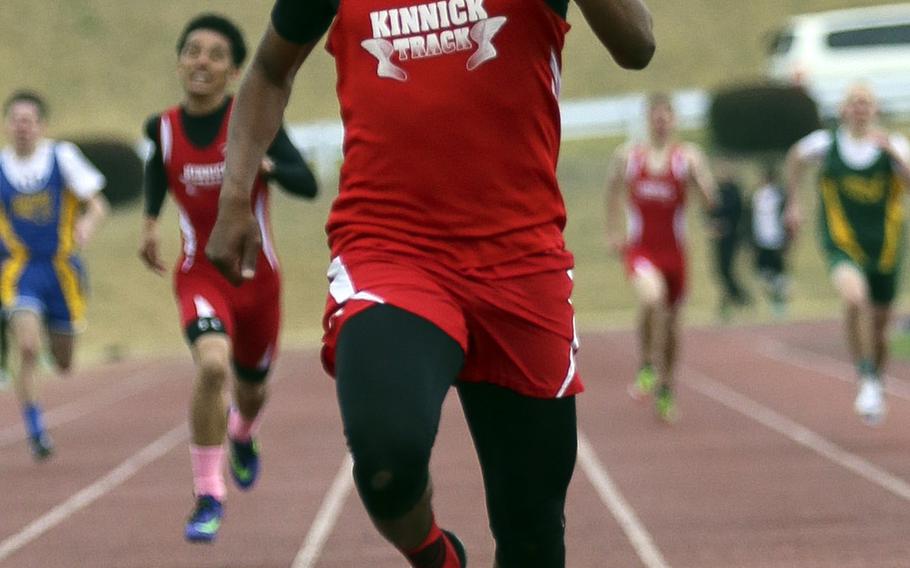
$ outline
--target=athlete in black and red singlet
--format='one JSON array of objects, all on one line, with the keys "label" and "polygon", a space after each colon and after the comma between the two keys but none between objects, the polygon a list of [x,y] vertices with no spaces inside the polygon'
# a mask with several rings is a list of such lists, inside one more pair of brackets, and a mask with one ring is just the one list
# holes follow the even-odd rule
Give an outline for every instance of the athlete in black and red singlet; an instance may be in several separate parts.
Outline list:
[{"label": "athlete in black and red singlet", "polygon": [[[438,528],[431,508],[428,464],[446,392],[455,383],[481,461],[498,567],[503,568],[564,567],[564,503],[576,453],[575,395],[583,389],[575,367],[576,344],[570,299],[572,258],[563,245],[565,210],[555,175],[560,139],[558,95],[568,0],[277,0],[271,24],[239,92],[228,140],[237,151],[228,157],[218,219],[206,252],[233,282],[255,277],[259,235],[248,209],[257,161],[279,125],[297,68],[328,28],[327,48],[335,58],[345,137],[340,189],[326,225],[331,251],[323,356],[326,368],[335,375],[345,434],[354,459],[354,478],[364,505],[381,533],[417,568],[461,568],[466,554],[457,537]],[[644,68],[653,54],[650,15],[640,0],[578,0],[578,4],[616,60],[626,67]]]},{"label": "athlete in black and red singlet", "polygon": [[[251,208],[264,244],[256,260],[256,277],[238,288],[231,285],[202,254],[216,219],[218,198],[223,178],[228,123],[234,99],[225,91],[238,72],[246,53],[240,29],[224,17],[208,14],[192,19],[178,41],[178,66],[185,93],[182,103],[148,119],[145,133],[155,146],[145,174],[146,208],[140,256],[148,267],[160,273],[167,271],[159,253],[158,219],[168,188],[178,208],[183,247],[174,274],[175,292],[184,329],[196,363],[197,371],[190,412],[191,440],[190,448],[196,505],[185,527],[185,537],[191,541],[212,541],[219,530],[226,490],[223,478],[225,432],[230,440],[230,471],[241,490],[252,487],[259,470],[258,448],[255,438],[260,411],[266,399],[265,380],[276,353],[280,318],[280,277],[269,225],[268,183],[271,179],[293,194],[312,198],[317,193],[314,177],[282,128],[273,139],[265,158],[261,161],[252,192]],[[235,375],[234,403],[226,413],[222,392],[229,376]]]}]

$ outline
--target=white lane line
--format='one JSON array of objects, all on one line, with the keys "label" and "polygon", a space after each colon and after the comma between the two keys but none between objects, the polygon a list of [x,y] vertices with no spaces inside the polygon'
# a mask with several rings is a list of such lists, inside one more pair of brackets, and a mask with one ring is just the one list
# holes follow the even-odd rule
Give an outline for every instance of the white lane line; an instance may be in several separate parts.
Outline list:
[{"label": "white lane line", "polygon": [[19,532],[0,542],[0,562],[41,536],[128,480],[144,467],[162,457],[179,444],[187,440],[189,435],[187,424],[184,422],[159,438],[126,460],[106,475],[78,492],[68,499],[28,525]]},{"label": "white lane line", "polygon": [[[852,365],[829,356],[806,349],[786,344],[778,340],[766,337],[761,337],[761,341],[754,344],[753,349],[761,355],[773,360],[807,370],[824,374],[854,386],[857,382],[855,369]],[[885,388],[888,393],[896,397],[906,400],[910,400],[910,384],[896,377],[886,376]]]},{"label": "white lane line", "polygon": [[353,462],[349,453],[343,461],[325,497],[302,546],[292,563],[291,568],[312,568],[321,554],[323,546],[331,533],[345,502],[353,487],[353,478],[352,474]]},{"label": "white lane line", "polygon": [[654,543],[653,539],[643,524],[638,518],[633,509],[627,502],[598,458],[587,437],[583,432],[579,431],[578,438],[578,456],[581,467],[591,482],[603,502],[608,508],[620,525],[641,560],[647,568],[670,568],[660,551]]},{"label": "white lane line", "polygon": [[[45,426],[50,429],[79,419],[107,406],[111,405],[150,388],[163,380],[164,374],[159,374],[149,379],[150,371],[143,371],[132,375],[99,392],[90,393],[75,401],[51,409],[44,413]],[[25,439],[25,431],[22,424],[15,424],[0,428],[0,449],[16,444]]]},{"label": "white lane line", "polygon": [[685,372],[684,384],[720,404],[743,415],[788,438],[794,442],[816,453],[832,462],[901,498],[910,501],[910,484],[886,471],[879,468],[867,460],[844,449],[815,432],[761,404],[731,389],[722,383],[689,368]]}]

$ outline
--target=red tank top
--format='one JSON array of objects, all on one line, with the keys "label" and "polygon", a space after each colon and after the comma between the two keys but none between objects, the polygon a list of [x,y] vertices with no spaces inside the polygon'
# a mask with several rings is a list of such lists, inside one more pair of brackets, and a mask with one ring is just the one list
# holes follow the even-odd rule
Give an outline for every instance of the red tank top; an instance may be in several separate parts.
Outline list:
[{"label": "red tank top", "polygon": [[684,211],[688,174],[686,156],[681,146],[675,146],[669,150],[669,163],[658,173],[650,172],[648,166],[648,148],[639,144],[630,151],[627,167],[627,177],[629,188],[628,226],[630,247],[659,258],[682,255],[684,247],[685,224]]},{"label": "red tank top", "polygon": [[[227,140],[227,126],[232,109],[227,112],[216,139],[207,147],[198,147],[192,143],[185,132],[181,117],[181,107],[173,107],[161,114],[159,138],[168,185],[179,209],[179,222],[183,244],[182,255],[178,262],[181,271],[186,272],[196,265],[209,265],[204,250],[217,217],[218,203],[225,164],[224,152]],[[268,266],[277,271],[278,265],[269,224],[267,184],[261,176],[256,180],[251,197],[253,211],[259,223],[263,243],[262,252],[257,263],[257,271]]]},{"label": "red tank top", "polygon": [[356,248],[371,247],[434,255],[459,267],[491,266],[547,250],[562,250],[565,210],[556,178],[560,133],[558,99],[562,47],[569,25],[542,0],[342,0],[326,46],[336,59],[338,81],[337,88],[345,130],[344,155],[339,191],[328,220],[327,231],[333,255]]}]

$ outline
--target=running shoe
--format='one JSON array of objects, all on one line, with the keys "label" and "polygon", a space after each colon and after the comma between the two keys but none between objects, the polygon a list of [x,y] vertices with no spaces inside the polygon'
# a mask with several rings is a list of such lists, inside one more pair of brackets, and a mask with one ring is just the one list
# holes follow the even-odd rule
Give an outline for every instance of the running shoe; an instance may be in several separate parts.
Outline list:
[{"label": "running shoe", "polygon": [[54,449],[52,441],[49,435],[45,432],[41,432],[34,435],[30,435],[28,439],[30,450],[33,456],[36,461],[42,461],[50,457],[53,453]]},{"label": "running shoe", "polygon": [[862,419],[867,425],[876,426],[880,424],[884,418],[886,411],[886,406],[884,398],[884,391],[882,381],[879,377],[872,375],[867,375],[861,379],[860,384],[856,398],[854,402],[854,410]]},{"label": "running shoe", "polygon": [[210,495],[202,495],[197,498],[195,507],[188,520],[185,529],[185,537],[188,541],[204,543],[214,541],[220,528],[223,515],[223,507],[221,501]]},{"label": "running shoe", "polygon": [[636,400],[640,400],[646,397],[652,393],[656,385],[656,375],[653,369],[650,365],[644,365],[638,372],[634,381],[629,387],[628,391],[630,396]]},{"label": "running shoe", "polygon": [[243,442],[230,439],[229,444],[230,448],[229,467],[232,477],[237,485],[242,490],[249,490],[253,485],[257,479],[260,467],[259,446],[258,442],[252,437],[249,441]]},{"label": "running shoe", "polygon": [[662,421],[668,423],[676,422],[677,416],[675,401],[675,397],[671,389],[666,387],[661,387],[655,399],[655,409],[657,417]]}]

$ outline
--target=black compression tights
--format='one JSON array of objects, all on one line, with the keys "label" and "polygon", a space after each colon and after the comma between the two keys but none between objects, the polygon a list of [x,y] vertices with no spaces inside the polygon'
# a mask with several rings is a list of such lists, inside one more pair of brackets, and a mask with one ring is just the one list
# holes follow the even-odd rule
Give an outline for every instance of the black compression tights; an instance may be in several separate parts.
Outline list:
[{"label": "black compression tights", "polygon": [[406,311],[386,305],[376,305],[351,318],[342,328],[336,350],[336,385],[345,434],[354,460],[354,474],[356,485],[367,510],[375,519],[395,520],[411,510],[423,495],[428,482],[428,465],[440,418],[442,403],[462,365],[463,355],[460,345],[433,324]]},{"label": "black compression tights", "polygon": [[577,445],[575,397],[560,399],[537,399],[521,396],[510,390],[484,383],[459,383],[458,390],[483,471],[490,525],[496,542],[496,558],[499,568],[565,568],[564,526],[564,508],[568,486],[574,469]]},{"label": "black compression tights", "polygon": [[[436,436],[443,399],[463,364],[463,354],[457,343],[428,321],[388,305],[377,305],[355,316],[342,327],[336,351],[337,388],[344,429],[355,462],[354,475],[358,490],[370,515],[379,519],[396,519],[411,510],[421,497],[427,487],[430,452]],[[458,390],[483,471],[491,527],[496,541],[498,563],[501,568],[564,568],[565,562],[563,511],[567,489],[574,468],[577,438],[574,398],[547,400],[526,398],[506,389],[487,384],[459,383]]]}]

